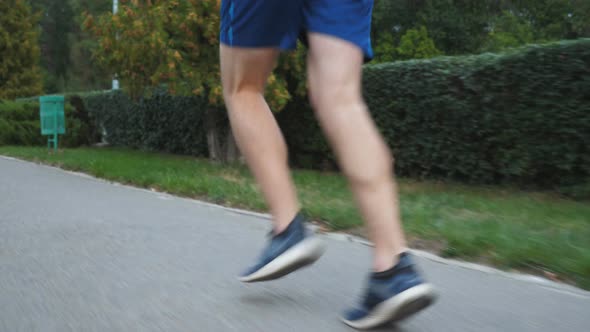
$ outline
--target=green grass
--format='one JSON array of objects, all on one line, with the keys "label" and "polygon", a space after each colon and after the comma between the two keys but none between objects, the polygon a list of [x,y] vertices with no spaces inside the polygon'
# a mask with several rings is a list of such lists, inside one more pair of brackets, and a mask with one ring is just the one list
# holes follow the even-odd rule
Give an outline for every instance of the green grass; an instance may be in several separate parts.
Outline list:
[{"label": "green grass", "polygon": [[[523,192],[506,188],[480,187],[432,182],[420,182],[401,179],[399,183],[401,206],[405,229],[415,243],[426,243],[442,255],[484,262],[506,269],[517,269],[537,273],[548,271],[555,273],[561,278],[590,290],[590,203],[565,200],[552,194]],[[119,149],[73,149],[50,155],[45,148],[0,147],[0,154],[41,162],[88,173],[100,177],[227,205],[261,211],[265,209],[265,205],[249,172],[243,166],[221,166],[202,159]],[[306,214],[316,220],[321,221],[334,230],[355,230],[362,224],[344,178],[338,174],[296,170],[294,176]]]}]

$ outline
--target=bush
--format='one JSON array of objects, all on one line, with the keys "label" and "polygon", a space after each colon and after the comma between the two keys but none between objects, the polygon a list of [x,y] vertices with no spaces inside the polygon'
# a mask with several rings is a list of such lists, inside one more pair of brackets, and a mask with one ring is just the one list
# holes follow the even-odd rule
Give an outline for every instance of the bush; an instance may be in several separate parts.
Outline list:
[{"label": "bush", "polygon": [[306,99],[300,97],[297,97],[275,116],[284,134],[285,139],[289,149],[290,163],[297,167],[312,169],[332,170],[337,168],[336,159],[331,150],[315,118],[311,107]]},{"label": "bush", "polygon": [[[0,100],[0,145],[43,145],[47,143],[47,138],[41,135],[40,130],[39,107],[39,103],[35,102],[22,102],[4,101]],[[76,110],[67,104],[65,108],[66,124],[66,134],[60,136],[60,146],[67,147],[76,147],[85,144],[88,130],[87,126],[74,116]]]},{"label": "bush", "polygon": [[420,26],[420,27],[407,30],[405,34],[401,38],[399,45],[396,49],[397,56],[401,59],[407,60],[408,59],[426,59],[435,57],[440,55],[443,53],[436,48],[433,40],[428,36],[428,32],[425,26]]},{"label": "bush", "polygon": [[[367,66],[364,71],[364,93],[376,122],[396,155],[396,173],[406,177],[441,179],[483,184],[506,184],[535,189],[553,189],[569,195],[586,198],[590,184],[590,67],[590,39],[514,49],[508,53],[409,61]],[[204,112],[209,108],[206,100],[198,97],[174,97],[161,93],[135,103],[121,93],[99,93],[81,97],[89,111],[105,128],[111,144],[151,150],[202,156],[207,155]],[[290,149],[291,159],[295,166],[326,169],[335,168],[335,160],[306,100],[296,97],[277,117]]]},{"label": "bush", "polygon": [[[83,100],[88,97],[104,95],[110,93],[110,90],[102,90],[104,91],[76,92],[72,92],[61,94],[64,96],[66,104],[71,106],[73,110],[69,117],[78,120],[81,124],[79,141],[78,145],[92,145],[101,141],[101,133],[97,125],[97,121],[93,114],[88,111]],[[35,103],[39,101],[39,96],[32,97],[28,97],[15,99],[18,102],[28,102]]]},{"label": "bush", "polygon": [[157,92],[136,102],[121,92],[108,92],[80,96],[91,117],[95,118],[98,124],[104,129],[108,143],[115,146],[123,146],[151,151],[161,151],[165,152],[198,156],[207,156],[207,145],[205,129],[205,111],[209,107],[205,98],[201,97],[189,97],[171,96],[162,92]]},{"label": "bush", "polygon": [[[396,173],[408,177],[458,180],[464,182],[486,184],[509,184],[527,188],[544,189],[568,188],[567,193],[583,193],[590,183],[590,69],[590,39],[521,48],[505,54],[486,54],[464,57],[448,57],[426,60],[400,62],[365,66],[364,75],[364,91],[366,100],[378,125],[396,155]],[[286,114],[278,115],[296,162],[300,159],[297,155],[303,150],[307,160],[325,159],[329,151],[316,126],[310,126],[311,110],[289,104]]]}]

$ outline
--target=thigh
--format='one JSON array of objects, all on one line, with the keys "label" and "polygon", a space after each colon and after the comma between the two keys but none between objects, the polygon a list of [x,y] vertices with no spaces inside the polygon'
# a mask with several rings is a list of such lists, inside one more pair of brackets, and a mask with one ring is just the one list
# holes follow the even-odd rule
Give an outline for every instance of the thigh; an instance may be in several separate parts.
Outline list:
[{"label": "thigh", "polygon": [[355,45],[336,37],[319,33],[308,33],[309,50],[307,62],[309,93],[313,103],[316,107],[316,111],[319,111],[318,106],[325,103],[348,102],[357,102],[361,95],[361,85],[363,58],[364,58],[362,50]]}]

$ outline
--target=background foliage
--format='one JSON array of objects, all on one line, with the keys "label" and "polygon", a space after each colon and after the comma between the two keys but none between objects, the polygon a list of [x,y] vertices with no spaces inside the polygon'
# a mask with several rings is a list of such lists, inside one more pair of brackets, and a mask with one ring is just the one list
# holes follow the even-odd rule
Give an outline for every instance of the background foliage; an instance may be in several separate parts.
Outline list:
[{"label": "background foliage", "polygon": [[[526,187],[564,190],[571,193],[574,187],[584,192],[590,183],[590,97],[585,91],[590,91],[590,39],[528,47],[504,54],[487,54],[463,57],[447,57],[420,61],[416,60],[368,66],[364,72],[365,96],[376,121],[396,155],[396,170],[398,174],[411,177],[459,180],[466,182],[491,184],[503,183]],[[278,115],[293,153],[293,161],[301,166],[334,164],[323,138],[316,127],[312,126],[311,110],[294,107]]]},{"label": "background foliage", "polygon": [[39,16],[32,13],[31,9],[24,0],[2,0],[0,6],[0,98],[13,98],[25,95],[36,95],[40,93],[42,88],[40,69],[38,64],[39,58],[38,31],[35,26],[39,20]]},{"label": "background foliage", "polygon": [[[583,49],[589,42],[580,38],[590,36],[590,2],[583,0],[396,0],[375,2],[373,36],[377,58],[374,63],[395,62],[365,68],[365,92],[378,123],[398,157],[398,174],[416,177],[426,177],[484,183],[502,183],[558,189],[571,193],[588,183],[587,128],[588,55]],[[197,155],[225,149],[232,141],[221,103],[218,61],[219,2],[215,0],[138,1],[122,0],[119,15],[111,15],[111,0],[32,0],[28,2],[14,0],[32,23],[41,16],[40,58],[45,76],[45,92],[109,87],[112,72],[118,74],[126,94],[117,93],[71,96],[70,103],[85,116],[83,122],[91,128],[88,143],[96,142],[98,134],[104,128],[114,144]],[[310,110],[305,93],[304,50],[301,46],[296,52],[285,54],[270,80],[267,95],[272,108],[285,132],[294,165],[317,168],[335,168],[333,158]],[[29,33],[30,59],[24,71],[36,72],[35,31]],[[518,49],[521,45],[568,39],[579,41]],[[18,45],[17,34],[4,33],[2,42],[8,45]],[[40,79],[36,79],[31,91],[24,90],[12,95],[37,95]],[[483,52],[503,53],[474,56],[455,56]],[[41,15],[35,16],[27,7],[27,2]],[[2,16],[14,20],[14,14]],[[175,125],[182,118],[186,123]]]},{"label": "background foliage", "polygon": [[136,101],[121,92],[109,92],[97,94],[81,95],[84,105],[98,121],[107,134],[104,138],[110,145],[130,147],[150,151],[157,151],[198,156],[208,156],[205,125],[206,115],[205,110],[209,107],[207,98],[199,96],[172,96],[164,91],[154,91],[150,96]]},{"label": "background foliage", "polygon": [[[398,54],[402,38],[410,30],[420,30],[424,26],[428,38],[443,55],[475,54],[488,51],[495,52],[529,43],[539,43],[558,40],[590,37],[590,1],[584,0],[392,0],[375,2],[373,21],[373,38],[375,42],[377,62],[382,62],[407,59],[407,55]],[[99,90],[109,88],[112,72],[107,68],[97,66],[96,59],[91,56],[91,50],[97,48],[99,41],[81,27],[88,14],[96,18],[109,14],[112,8],[112,0],[21,0],[22,4],[30,3],[35,11],[40,13],[41,36],[38,42],[41,49],[40,60],[44,76],[43,80],[45,93],[73,91]],[[174,7],[185,6],[196,1],[177,0],[168,2]],[[187,18],[186,13],[178,9],[173,12],[166,10],[170,16]],[[414,54],[413,48],[419,48],[419,44],[403,46],[407,54]],[[187,38],[182,34],[177,34],[171,37],[182,41]],[[197,1],[203,4],[213,4],[217,1]],[[185,27],[195,27],[190,18]],[[148,1],[160,8],[159,1]],[[429,57],[439,55],[435,52],[425,54]],[[122,6],[129,5],[130,1],[123,0]],[[146,4],[146,1],[133,1],[138,4]],[[126,12],[120,11],[122,21]],[[209,42],[204,40],[204,46]]]},{"label": "background foliage", "polygon": [[[39,102],[17,102],[4,100],[0,100],[0,145],[47,145],[47,137],[40,135],[39,106]],[[66,135],[60,135],[59,143],[60,147],[76,147],[89,144],[92,137],[92,126],[81,112],[68,104],[65,108],[66,122]]]},{"label": "background foliage", "polygon": [[527,44],[585,37],[590,37],[590,2],[583,0],[414,0],[393,0],[391,1],[376,1],[375,6],[373,32],[377,47],[376,52],[377,62],[384,62],[406,58],[397,55],[395,50],[399,47],[402,37],[410,30],[424,27],[436,48],[446,55],[456,55],[475,54],[487,51],[495,52]]}]

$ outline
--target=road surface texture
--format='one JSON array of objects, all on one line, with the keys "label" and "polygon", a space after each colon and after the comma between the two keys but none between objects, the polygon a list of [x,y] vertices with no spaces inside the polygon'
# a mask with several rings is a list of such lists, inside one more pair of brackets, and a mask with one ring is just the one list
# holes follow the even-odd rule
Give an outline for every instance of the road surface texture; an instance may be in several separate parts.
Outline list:
[{"label": "road surface texture", "polygon": [[[362,243],[325,235],[328,249],[324,257],[315,265],[278,281],[249,285],[242,284],[234,277],[257,256],[269,229],[268,220],[196,201],[110,183],[48,167],[0,157],[0,332],[36,331],[305,331],[353,331],[338,320],[338,314],[358,297],[370,266],[370,248]],[[440,299],[433,307],[405,322],[378,330],[415,332],[422,331],[536,331],[590,331],[590,293],[557,284],[534,282],[459,266],[426,258],[417,258],[427,278],[438,287]]]}]

